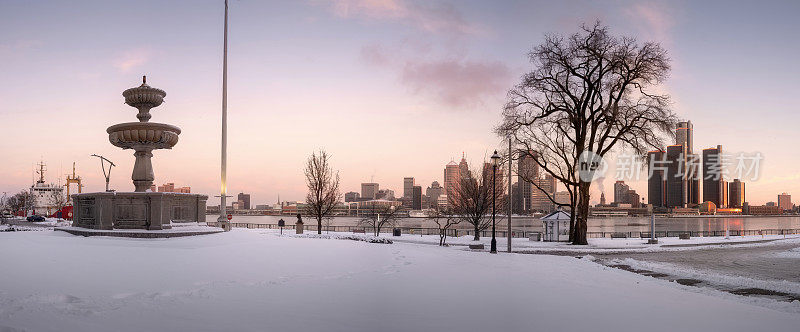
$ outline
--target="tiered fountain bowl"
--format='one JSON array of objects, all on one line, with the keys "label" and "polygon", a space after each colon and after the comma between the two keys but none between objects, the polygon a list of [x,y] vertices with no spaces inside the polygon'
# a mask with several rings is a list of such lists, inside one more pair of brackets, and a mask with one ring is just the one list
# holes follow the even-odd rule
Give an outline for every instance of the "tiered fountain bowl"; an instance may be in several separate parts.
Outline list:
[{"label": "tiered fountain bowl", "polygon": [[[127,233],[113,232],[120,229],[134,229],[163,230],[172,228],[172,226],[205,225],[205,209],[207,196],[195,194],[154,192],[150,190],[154,180],[154,174],[151,161],[153,149],[170,149],[176,145],[181,131],[178,127],[167,124],[149,122],[151,109],[161,105],[166,94],[163,90],[147,86],[144,76],[141,86],[128,89],[123,92],[125,103],[137,109],[139,122],[122,123],[110,126],[107,130],[111,144],[120,148],[134,150],[135,162],[131,178],[135,188],[134,192],[114,192],[86,193],[73,195],[73,226],[81,231],[80,235],[98,235],[97,231],[85,231],[81,229],[101,230],[106,231],[101,235],[129,234],[124,236],[150,237],[154,234],[164,234],[168,237],[177,235],[181,237],[180,232],[152,233],[131,232]],[[197,231],[191,231],[183,235],[196,235]]]}]

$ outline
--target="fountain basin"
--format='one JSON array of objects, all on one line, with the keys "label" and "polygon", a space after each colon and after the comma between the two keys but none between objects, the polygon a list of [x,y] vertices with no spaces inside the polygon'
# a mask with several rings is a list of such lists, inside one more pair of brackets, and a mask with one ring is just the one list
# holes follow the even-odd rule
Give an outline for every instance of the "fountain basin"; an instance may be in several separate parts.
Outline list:
[{"label": "fountain basin", "polygon": [[165,91],[156,88],[152,88],[144,83],[141,86],[128,89],[123,92],[123,96],[125,99],[126,104],[136,108],[144,108],[148,109],[156,107],[163,103],[163,99],[166,95]]},{"label": "fountain basin", "polygon": [[131,122],[127,123],[123,123],[111,126],[106,130],[109,135],[109,140],[112,145],[126,149],[130,149],[139,146],[147,146],[156,149],[170,149],[178,143],[178,135],[182,132],[178,127],[171,125],[159,123],[145,122]]}]

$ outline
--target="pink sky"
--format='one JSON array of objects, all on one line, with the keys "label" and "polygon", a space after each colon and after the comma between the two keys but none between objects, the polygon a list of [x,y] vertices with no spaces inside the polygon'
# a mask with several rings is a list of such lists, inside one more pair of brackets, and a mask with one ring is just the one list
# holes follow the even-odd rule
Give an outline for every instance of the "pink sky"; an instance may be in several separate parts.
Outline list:
[{"label": "pink sky", "polygon": [[[673,96],[677,113],[695,124],[695,151],[721,144],[728,151],[760,152],[765,156],[760,181],[747,184],[747,200],[755,204],[776,200],[776,194],[795,191],[800,185],[799,159],[792,144],[800,138],[795,128],[800,116],[793,96],[799,87],[796,36],[796,4],[732,6],[710,2],[611,2],[597,3],[417,1],[350,1],[271,2],[231,1],[229,76],[229,193],[251,192],[255,204],[304,199],[302,166],[313,150],[323,148],[333,155],[333,165],[340,171],[343,191],[360,191],[359,183],[372,180],[401,194],[403,176],[414,176],[423,188],[435,180],[441,182],[444,165],[464,152],[470,162],[479,162],[502,144],[491,130],[498,123],[505,93],[529,67],[525,55],[548,32],[572,33],[580,23],[601,19],[616,33],[662,42],[670,52],[674,70],[663,88]],[[138,84],[145,73],[149,84],[167,91],[166,103],[152,111],[152,121],[178,125],[183,131],[173,151],[156,150],[153,160],[157,184],[168,182],[191,186],[194,192],[218,195],[222,16],[222,1],[79,3],[10,1],[0,4],[0,59],[3,82],[0,98],[2,192],[15,192],[30,186],[32,166],[42,158],[49,166],[49,181],[68,172],[74,160],[89,192],[104,188],[99,162],[88,155],[101,154],[116,162],[110,186],[121,191],[133,190],[130,175],[134,159],[132,153],[111,146],[104,129],[116,123],[135,121],[135,110],[123,104],[122,91]],[[631,184],[644,197],[647,183],[640,181]],[[613,178],[605,179],[606,196],[610,198]]]}]

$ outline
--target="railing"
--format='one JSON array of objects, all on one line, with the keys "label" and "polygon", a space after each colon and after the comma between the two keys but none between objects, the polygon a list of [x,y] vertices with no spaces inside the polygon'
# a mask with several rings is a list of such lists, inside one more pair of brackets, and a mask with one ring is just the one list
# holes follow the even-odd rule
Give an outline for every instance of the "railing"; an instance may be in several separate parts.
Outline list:
[{"label": "railing", "polygon": [[[787,235],[800,234],[800,229],[770,229],[748,230],[732,230],[727,231],[729,236],[741,236],[764,235]],[[681,235],[687,234],[692,237],[721,237],[726,235],[726,230],[718,230],[714,231],[655,231],[655,238],[664,237],[677,237]],[[588,232],[587,235],[590,238],[599,238],[622,237],[619,235],[630,238],[651,238],[651,232],[641,231],[634,231],[632,232]]]},{"label": "railing", "polygon": [[[764,235],[789,235],[800,234],[800,229],[761,229],[759,230],[729,230],[729,236]],[[719,231],[655,231],[656,238],[667,237],[677,237],[685,233],[693,237],[720,237],[725,236],[725,230]],[[607,238],[616,237],[639,238],[650,238],[650,232],[642,231],[620,232],[606,231],[598,232],[587,232],[587,238]],[[390,225],[381,228],[381,233],[391,234],[394,228],[400,228],[403,234],[418,235],[437,235],[441,232],[438,228],[426,227],[395,227]],[[374,228],[367,226],[358,226],[322,225],[322,231],[345,232],[363,231],[367,234],[374,233]],[[231,227],[254,229],[279,229],[278,224],[245,223],[231,223]],[[447,229],[446,236],[465,236],[474,235],[475,231],[468,229]],[[527,231],[511,231],[512,238],[527,238],[534,234],[542,234],[541,230]],[[308,232],[317,232],[317,224],[305,223],[304,230]],[[491,230],[483,230],[479,232],[481,237],[491,237]],[[496,230],[496,236],[506,238],[507,230]],[[287,224],[284,229],[295,230],[295,224]],[[208,225],[216,225],[216,222],[209,222]]]}]

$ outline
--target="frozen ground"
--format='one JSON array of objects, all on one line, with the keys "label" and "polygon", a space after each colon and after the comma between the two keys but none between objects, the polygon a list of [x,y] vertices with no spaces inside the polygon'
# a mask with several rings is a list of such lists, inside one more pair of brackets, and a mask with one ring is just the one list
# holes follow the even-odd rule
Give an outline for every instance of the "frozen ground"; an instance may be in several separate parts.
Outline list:
[{"label": "frozen ground", "polygon": [[[733,236],[727,239],[723,237],[693,237],[687,240],[682,240],[675,237],[659,238],[659,243],[655,245],[647,245],[647,239],[633,238],[620,239],[602,238],[589,238],[589,246],[574,246],[564,242],[551,242],[531,241],[526,238],[512,238],[512,251],[523,253],[553,253],[576,254],[645,252],[679,251],[689,250],[712,246],[717,247],[746,245],[749,247],[755,245],[765,245],[775,240],[787,240],[796,241],[800,246],[800,235],[766,235],[764,236]],[[381,235],[396,242],[427,244],[438,244],[439,237],[435,235],[421,235],[407,234],[397,237],[382,233]],[[473,236],[461,236],[457,237],[447,237],[446,243],[453,246],[464,246],[477,242],[473,240]],[[498,251],[505,251],[507,247],[507,238],[497,238]],[[481,237],[479,242],[485,244],[487,250],[490,243],[491,237]],[[286,235],[294,230],[285,230]],[[331,232],[329,234],[351,234]]]},{"label": "frozen ground", "polygon": [[719,331],[794,330],[800,323],[796,302],[768,308],[753,299],[719,292],[709,292],[600,265],[588,259],[549,255],[491,254],[464,250],[460,245],[448,248],[395,241],[392,245],[360,241],[280,236],[271,231],[238,229],[222,234],[170,239],[132,239],[74,236],[60,232],[0,232],[0,331],[107,331],[180,330],[203,331],[236,330],[267,331],[561,331],[611,330],[618,331]]}]

